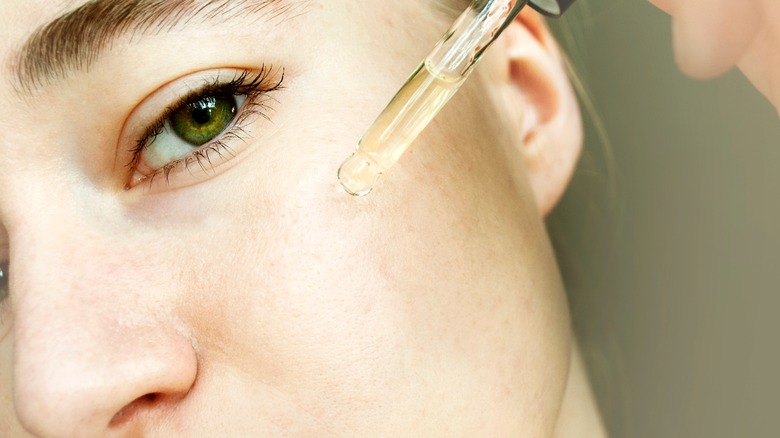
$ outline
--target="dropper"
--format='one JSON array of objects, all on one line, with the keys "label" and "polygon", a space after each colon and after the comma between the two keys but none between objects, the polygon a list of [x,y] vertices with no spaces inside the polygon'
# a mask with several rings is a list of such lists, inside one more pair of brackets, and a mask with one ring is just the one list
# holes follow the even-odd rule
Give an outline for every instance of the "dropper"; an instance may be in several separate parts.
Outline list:
[{"label": "dropper", "polygon": [[[449,30],[411,76],[360,140],[357,149],[339,168],[338,177],[344,189],[352,195],[363,196],[369,193],[380,176],[396,163],[423,130],[454,95],[469,76],[485,51],[512,22],[529,0],[474,0],[470,6],[455,22]],[[530,0],[530,6],[547,16],[560,16],[575,0]]]}]

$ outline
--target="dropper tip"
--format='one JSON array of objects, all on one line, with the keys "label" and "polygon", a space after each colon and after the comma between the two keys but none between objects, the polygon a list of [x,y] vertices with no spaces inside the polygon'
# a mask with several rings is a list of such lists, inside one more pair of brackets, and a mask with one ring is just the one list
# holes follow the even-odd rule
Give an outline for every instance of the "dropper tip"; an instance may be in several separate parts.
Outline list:
[{"label": "dropper tip", "polygon": [[341,166],[338,171],[338,178],[345,191],[351,195],[356,196],[364,196],[370,193],[374,185],[381,175],[382,171],[376,163],[359,151],[351,155]]}]

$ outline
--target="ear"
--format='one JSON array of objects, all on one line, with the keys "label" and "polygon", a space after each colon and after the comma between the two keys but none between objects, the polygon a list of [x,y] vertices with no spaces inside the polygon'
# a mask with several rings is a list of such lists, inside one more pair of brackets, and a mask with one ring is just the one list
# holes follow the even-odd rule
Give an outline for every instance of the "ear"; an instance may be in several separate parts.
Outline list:
[{"label": "ear", "polygon": [[517,146],[521,151],[533,192],[541,212],[545,216],[550,213],[562,196],[574,172],[582,147],[583,137],[581,117],[577,100],[568,78],[561,53],[542,16],[527,7],[505,31],[501,38],[503,74],[498,75],[503,84],[499,84],[502,91],[509,119],[519,132],[515,137],[521,142]]}]

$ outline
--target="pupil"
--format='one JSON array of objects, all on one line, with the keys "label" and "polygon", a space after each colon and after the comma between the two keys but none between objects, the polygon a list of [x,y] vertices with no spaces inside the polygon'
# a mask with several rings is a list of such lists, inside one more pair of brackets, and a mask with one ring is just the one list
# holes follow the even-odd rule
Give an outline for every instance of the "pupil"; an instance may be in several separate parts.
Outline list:
[{"label": "pupil", "polygon": [[202,125],[206,124],[210,122],[212,117],[212,108],[202,107],[200,108],[196,108],[192,110],[191,116],[194,122],[198,124]]}]

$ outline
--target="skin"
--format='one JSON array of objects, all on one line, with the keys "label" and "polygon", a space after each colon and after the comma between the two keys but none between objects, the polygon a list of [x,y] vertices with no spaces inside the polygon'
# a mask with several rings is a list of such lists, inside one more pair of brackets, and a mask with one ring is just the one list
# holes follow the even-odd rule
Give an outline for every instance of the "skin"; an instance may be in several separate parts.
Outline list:
[{"label": "skin", "polygon": [[773,104],[780,112],[780,3],[775,0],[750,0],[740,1],[716,0],[651,0],[651,2],[674,17],[674,46],[677,60],[682,70],[693,77],[706,78],[720,75],[737,65],[751,81]]},{"label": "skin", "polygon": [[[5,437],[242,436],[603,436],[602,430],[570,330],[565,295],[543,221],[568,182],[581,145],[580,117],[556,48],[538,17],[525,13],[489,53],[481,70],[369,197],[357,199],[344,194],[334,174],[363,131],[452,20],[409,0],[394,2],[315,1],[299,17],[272,24],[255,20],[191,27],[117,43],[88,70],[57,79],[32,96],[22,97],[10,71],[14,53],[37,27],[84,2],[0,1],[0,59],[7,70],[0,81],[0,245],[11,261],[11,297],[3,306],[0,333],[0,429]],[[274,92],[267,120],[257,116],[248,127],[249,137],[226,163],[205,174],[196,169],[127,190],[126,164],[139,108],[159,97],[162,85],[179,83],[192,74],[222,68],[256,68],[263,64],[285,67],[284,89]]]}]

